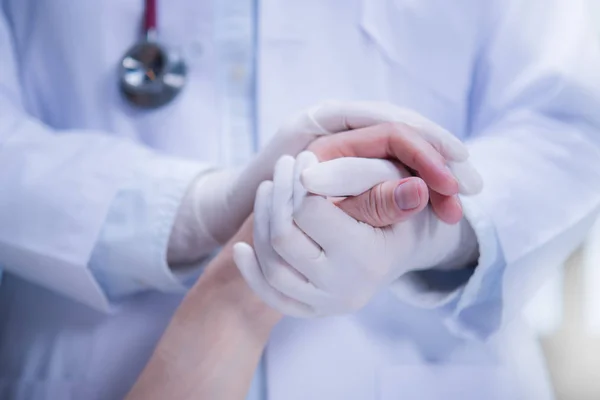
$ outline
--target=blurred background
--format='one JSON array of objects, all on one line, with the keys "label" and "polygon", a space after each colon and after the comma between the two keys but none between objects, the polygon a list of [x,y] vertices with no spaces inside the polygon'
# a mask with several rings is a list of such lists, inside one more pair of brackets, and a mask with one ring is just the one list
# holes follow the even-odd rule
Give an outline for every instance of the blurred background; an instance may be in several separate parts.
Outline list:
[{"label": "blurred background", "polygon": [[576,251],[554,277],[543,287],[527,309],[527,315],[530,322],[538,331],[548,364],[557,400],[600,400],[600,222],[597,222],[586,243]]},{"label": "blurred background", "polygon": [[[598,221],[583,246],[579,248],[553,278],[543,287],[527,309],[527,318],[538,332],[548,364],[557,400],[600,400],[600,221]],[[598,28],[598,36],[600,39],[600,0],[592,0]]]}]

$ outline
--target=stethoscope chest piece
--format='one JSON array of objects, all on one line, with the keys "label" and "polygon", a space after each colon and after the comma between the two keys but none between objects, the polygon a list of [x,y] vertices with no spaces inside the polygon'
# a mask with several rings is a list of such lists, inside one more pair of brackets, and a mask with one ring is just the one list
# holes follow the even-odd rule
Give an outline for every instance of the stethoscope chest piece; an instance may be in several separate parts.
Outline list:
[{"label": "stethoscope chest piece", "polygon": [[185,85],[187,70],[186,65],[181,55],[174,51],[169,52],[156,42],[147,40],[135,44],[123,57],[120,68],[120,82],[121,92],[130,103],[141,108],[152,109],[160,107],[172,101]]},{"label": "stethoscope chest piece", "polygon": [[119,74],[120,90],[129,103],[140,108],[151,109],[159,108],[173,100],[180,92],[186,82],[187,69],[186,64],[181,54],[173,50],[168,50],[159,44],[157,40],[157,17],[156,0],[146,0],[144,14],[144,39],[137,43],[126,52],[122,59]]}]

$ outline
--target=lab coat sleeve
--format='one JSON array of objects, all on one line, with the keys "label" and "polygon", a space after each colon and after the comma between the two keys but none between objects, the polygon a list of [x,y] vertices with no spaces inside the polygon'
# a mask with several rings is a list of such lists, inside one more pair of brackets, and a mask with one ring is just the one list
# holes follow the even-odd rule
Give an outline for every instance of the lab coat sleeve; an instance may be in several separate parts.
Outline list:
[{"label": "lab coat sleeve", "polygon": [[119,189],[110,207],[90,258],[89,267],[110,300],[116,300],[124,296],[149,289],[170,292],[184,291],[186,278],[196,276],[210,257],[205,258],[196,264],[187,266],[178,266],[172,269],[167,265],[167,251],[170,234],[182,199],[192,180],[199,174],[201,169],[196,164],[181,162],[174,163],[172,159],[159,157],[154,154],[147,154],[144,161],[140,163],[123,185]]},{"label": "lab coat sleeve", "polygon": [[483,176],[485,187],[481,195],[463,199],[464,212],[477,237],[480,255],[476,268],[459,271],[426,271],[403,282],[405,289],[411,287],[414,303],[431,306],[437,303],[450,329],[458,335],[486,339],[517,315],[554,268],[558,268],[583,239],[594,221],[600,205],[600,44],[591,23],[586,0],[497,1],[499,20],[487,38],[477,63],[472,93],[471,136],[468,143],[473,163]]},{"label": "lab coat sleeve", "polygon": [[[89,267],[92,252],[98,247],[102,247],[103,260],[116,263],[109,268],[120,271],[124,279],[138,278],[148,285],[164,290],[179,289],[178,281],[166,271],[165,259],[149,261],[149,257],[162,257],[166,247],[166,233],[176,211],[178,201],[192,177],[208,167],[160,156],[134,142],[114,137],[107,133],[81,130],[57,131],[27,114],[23,101],[10,31],[4,15],[0,14],[0,264],[4,270],[41,285],[100,310],[109,310],[109,302],[105,291]],[[134,189],[132,181],[143,178],[142,189]],[[124,221],[119,232],[112,221],[120,218]],[[141,248],[133,241],[141,237]],[[145,256],[137,259],[146,250]]]}]

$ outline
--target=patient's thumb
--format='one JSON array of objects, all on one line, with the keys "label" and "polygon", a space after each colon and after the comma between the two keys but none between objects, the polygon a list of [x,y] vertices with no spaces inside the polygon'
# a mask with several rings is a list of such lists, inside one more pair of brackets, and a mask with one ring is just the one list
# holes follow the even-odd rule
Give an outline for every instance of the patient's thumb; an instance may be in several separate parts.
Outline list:
[{"label": "patient's thumb", "polygon": [[383,227],[407,220],[408,219],[425,208],[428,203],[429,198],[428,189],[424,181],[417,177],[410,177],[399,180],[386,181],[375,186],[360,195],[346,198],[338,203],[338,207],[357,220],[368,224],[375,227]]}]

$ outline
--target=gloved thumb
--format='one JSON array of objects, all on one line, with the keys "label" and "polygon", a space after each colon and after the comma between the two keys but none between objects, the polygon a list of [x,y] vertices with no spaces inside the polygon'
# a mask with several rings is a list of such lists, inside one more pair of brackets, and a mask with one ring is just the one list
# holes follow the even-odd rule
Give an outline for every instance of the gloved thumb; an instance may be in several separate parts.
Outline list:
[{"label": "gloved thumb", "polygon": [[346,198],[337,204],[340,208],[355,219],[375,227],[383,227],[404,221],[421,211],[428,205],[429,193],[427,186],[423,180],[417,177],[410,177],[399,180],[386,181],[375,186],[360,195]]}]

